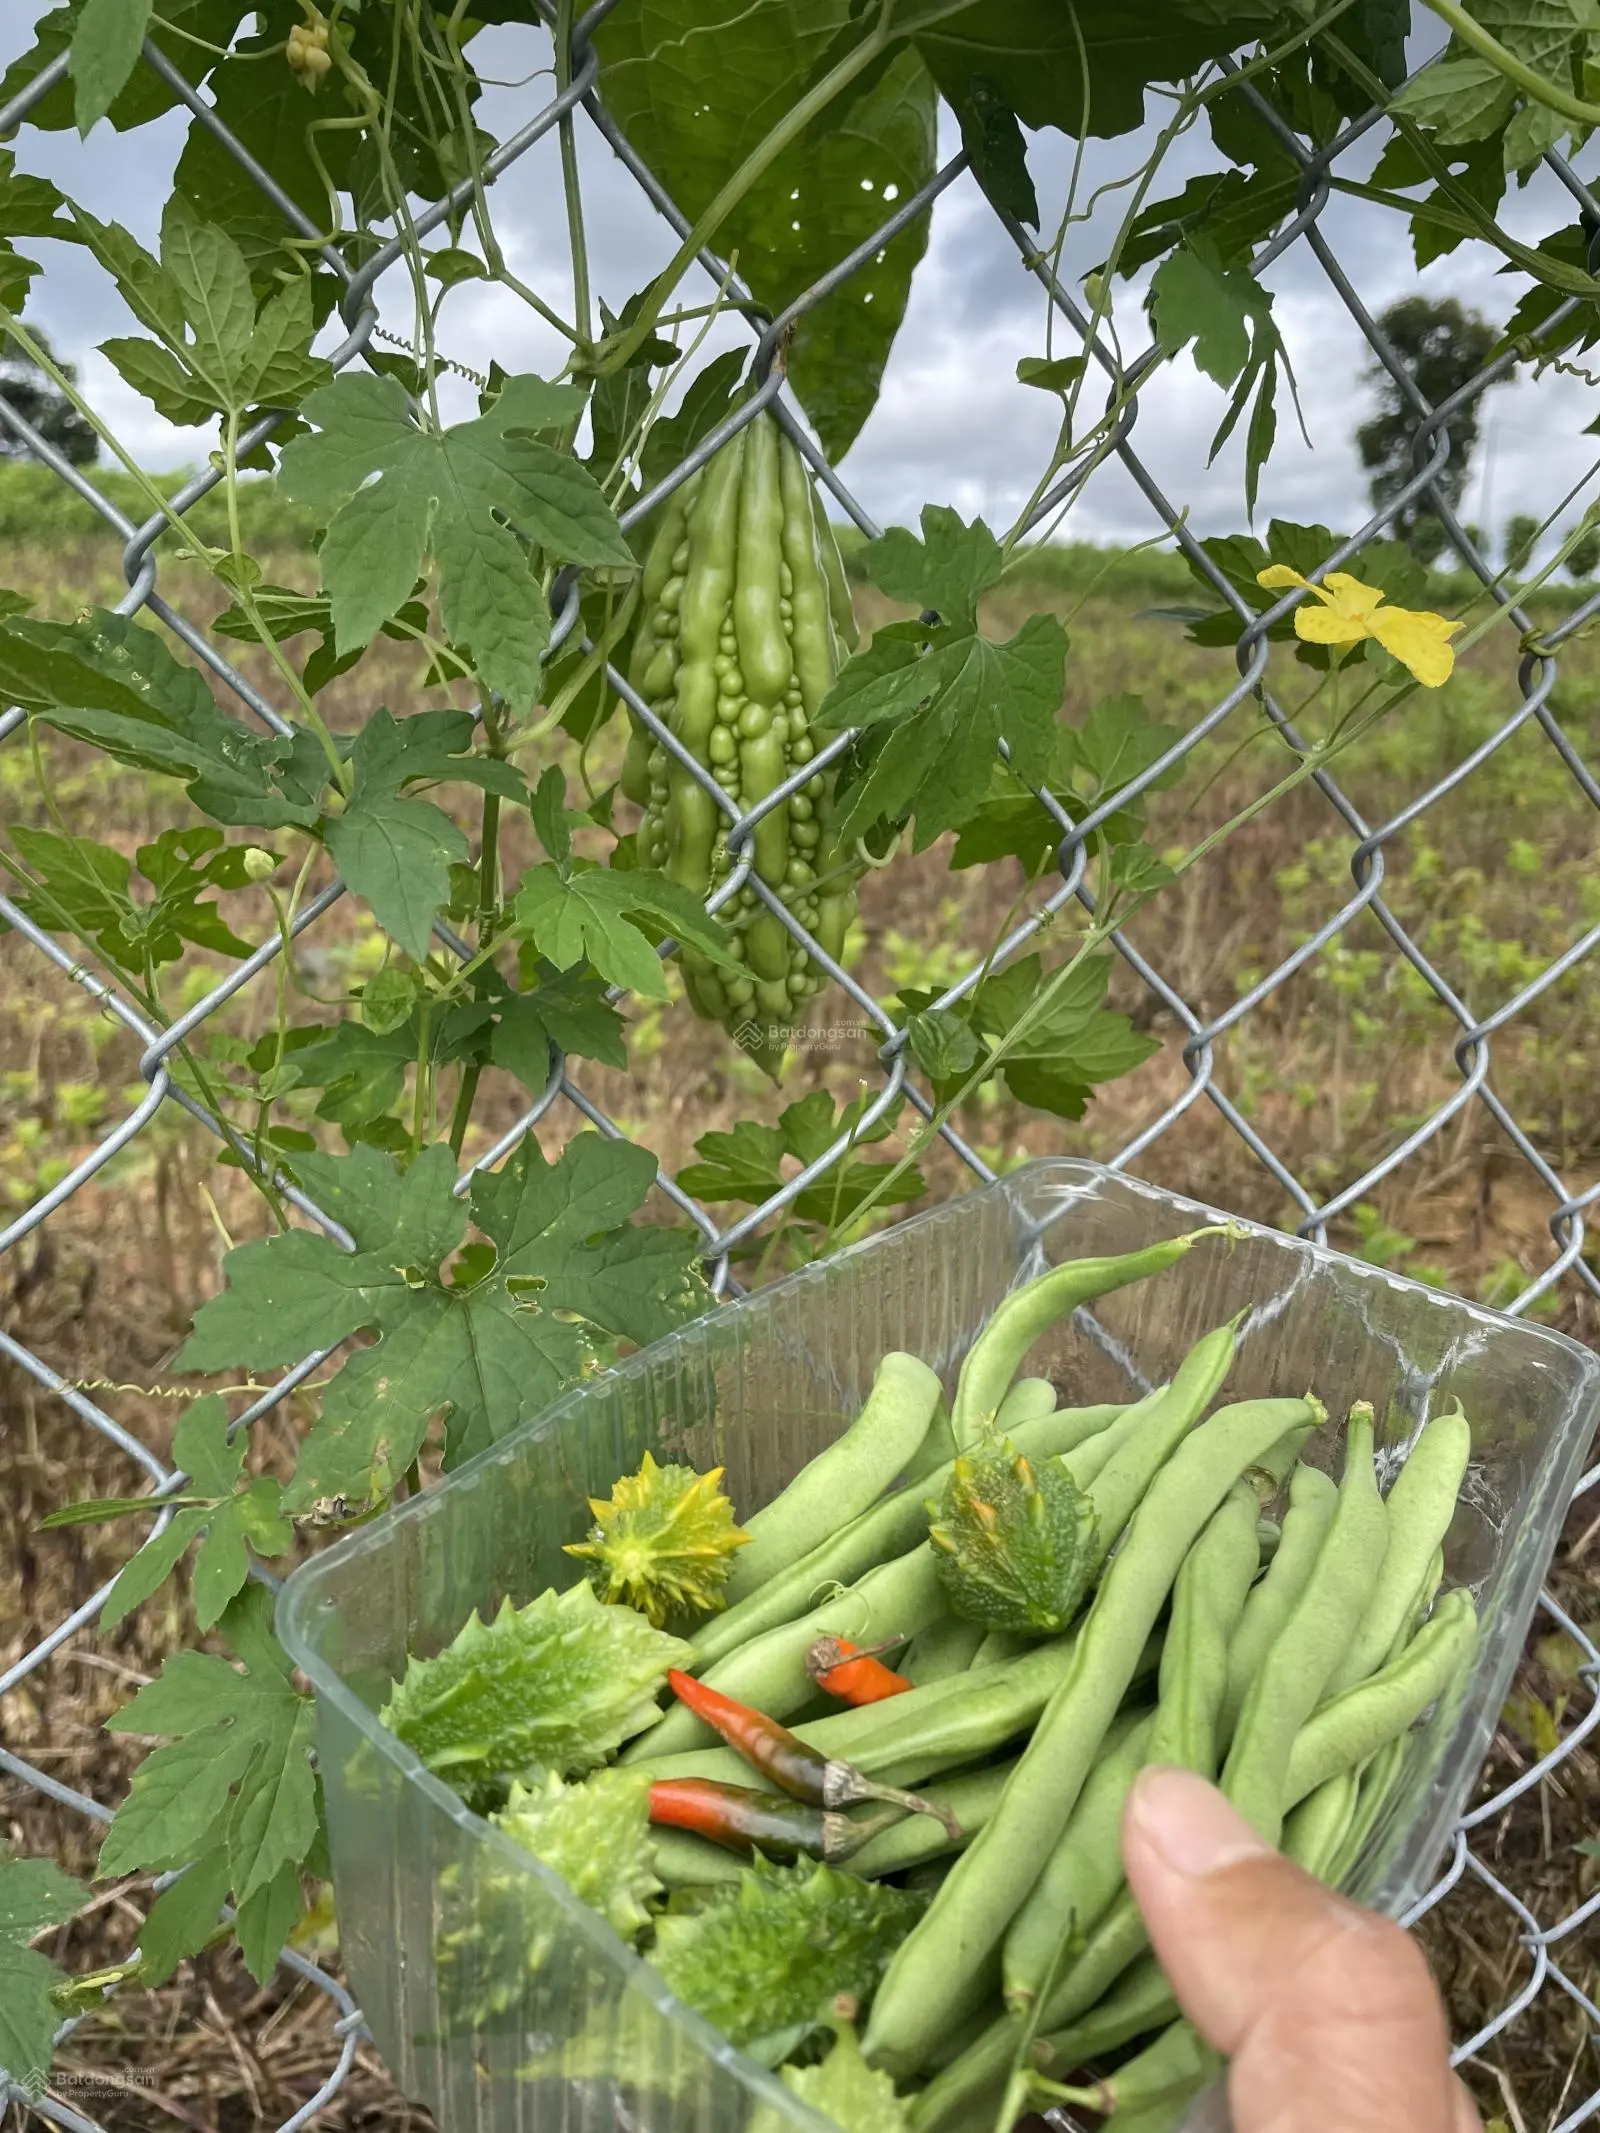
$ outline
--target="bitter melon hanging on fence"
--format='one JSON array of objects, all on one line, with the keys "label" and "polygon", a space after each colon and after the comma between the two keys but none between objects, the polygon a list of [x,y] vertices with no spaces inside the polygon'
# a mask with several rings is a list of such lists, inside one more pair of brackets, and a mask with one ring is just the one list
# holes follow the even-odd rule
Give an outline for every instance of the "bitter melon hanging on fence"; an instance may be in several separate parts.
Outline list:
[{"label": "bitter melon hanging on fence", "polygon": [[[644,570],[642,614],[628,679],[649,707],[741,813],[751,810],[814,757],[811,723],[856,633],[837,547],[800,454],[765,412],[727,443],[668,503]],[[751,883],[721,913],[745,972],[732,977],[686,947],[681,959],[688,996],[696,1011],[730,1030],[774,1074],[785,1042],[770,1026],[790,1024],[826,975]],[[832,834],[833,773],[818,772],[755,824],[749,839],[753,871],[829,955],[838,958],[855,909],[860,863]],[[625,794],[646,810],[638,834],[639,860],[704,896],[730,873],[729,815],[695,776],[636,721],[622,782]]]}]

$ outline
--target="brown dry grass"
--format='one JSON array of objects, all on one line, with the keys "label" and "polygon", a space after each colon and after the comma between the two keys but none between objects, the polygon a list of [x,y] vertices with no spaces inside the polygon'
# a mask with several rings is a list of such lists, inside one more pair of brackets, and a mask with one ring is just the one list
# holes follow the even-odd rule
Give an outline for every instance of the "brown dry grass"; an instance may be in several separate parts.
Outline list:
[{"label": "brown dry grass", "polygon": [[[121,1385],[98,1396],[128,1429],[164,1453],[175,1403],[140,1390],[160,1385],[194,1307],[215,1286],[223,1238],[260,1223],[251,1192],[182,1125],[163,1122],[0,1269],[2,1322],[73,1382]],[[1280,989],[1218,1050],[1217,1079],[1291,1169],[1324,1196],[1360,1173],[1457,1087],[1450,1023],[1361,919],[1334,953]],[[1538,736],[1522,733],[1393,853],[1392,903],[1479,1013],[1495,1006],[1596,917],[1596,821]],[[154,2083],[78,2094],[107,2128],[273,2125],[311,2094],[331,2057],[329,2004],[303,1986],[254,1987],[233,1956],[208,1955],[160,1993],[123,1995],[77,2033],[62,2062],[69,2074]],[[1303,788],[1248,824],[1139,922],[1138,941],[1197,1013],[1215,1015],[1347,896],[1349,839],[1317,794]],[[1336,1241],[1469,1292],[1499,1296],[1549,1262],[1549,1198],[1483,1107],[1474,1105],[1337,1227]],[[0,1504],[0,1667],[32,1644],[121,1565],[128,1539],[115,1528],[40,1535],[37,1521],[62,1501],[137,1487],[135,1467],[14,1369],[0,1376],[6,1490]],[[122,1115],[137,1053],[32,953],[0,944],[0,1199],[22,1203]],[[585,1068],[583,1085],[676,1170],[699,1135],[826,1085],[842,1100],[873,1080],[873,1043],[858,1039],[799,1058],[779,1095],[715,1032],[678,1013],[638,1018],[631,1074]],[[169,1595],[108,1634],[85,1631],[0,1705],[0,1738],[60,1781],[114,1805],[138,1752],[102,1732],[102,1722],[189,1632],[186,1603]],[[952,976],[985,952],[1023,892],[1009,865],[953,876],[937,850],[865,881],[860,981],[878,995]],[[1600,1179],[1600,1114],[1590,1062],[1600,1017],[1594,982],[1581,971],[1496,1040],[1494,1085],[1576,1190]],[[1600,1868],[1571,1848],[1600,1822],[1600,1767],[1593,1740],[1478,1838],[1477,1852],[1547,1926],[1593,1894]],[[1000,1096],[969,1105],[961,1128],[997,1168],[1043,1153],[1109,1154],[1185,1089],[1180,1032],[1126,971],[1113,996],[1164,1041],[1161,1056],[1099,1096],[1081,1125],[1031,1114]],[[1467,751],[1511,705],[1510,647],[1491,638],[1451,688],[1353,752],[1339,773],[1370,818],[1393,811]],[[1226,663],[1102,598],[1075,617],[1069,709],[1129,687],[1181,726],[1226,686]],[[1486,2111],[1538,2133],[1600,2081],[1600,2066],[1574,2003],[1549,1986],[1469,2073]],[[1476,2030],[1528,1975],[1514,1914],[1469,1878],[1423,1929],[1460,2036]],[[1183,1115],[1136,1166],[1158,1183],[1271,1222],[1295,1219],[1286,1197],[1211,1104],[1201,1101]],[[74,822],[126,848],[184,815],[175,789],[104,772],[65,747],[50,757],[60,802]],[[1534,1647],[1484,1778],[1486,1798],[1534,1759],[1540,1707],[1570,1730],[1593,1694],[1549,1640]],[[1226,819],[1282,767],[1261,740],[1230,761],[1213,745],[1193,778],[1156,804],[1152,841],[1179,846]],[[95,1838],[81,1818],[1,1779],[0,1808],[9,1841],[90,1874]],[[52,1948],[74,1970],[118,1959],[135,1943],[145,1895],[111,1888]],[[1592,1493],[1574,1513],[1553,1582],[1580,1622],[1600,1621],[1600,1505]],[[348,903],[306,945],[299,976],[327,995],[371,965],[372,931]],[[415,679],[402,653],[386,646],[323,699],[335,724],[356,723],[376,701],[408,701]],[[0,572],[59,610],[108,569],[103,553],[16,558]],[[410,2113],[366,2056],[324,2124],[404,2126]],[[1573,735],[1594,755],[1593,656],[1580,644],[1561,701]],[[30,767],[18,749],[0,752],[4,819],[43,820]],[[1545,1315],[1578,1338],[1600,1340],[1600,1311],[1569,1281]],[[525,1099],[490,1076],[471,1151],[511,1122]],[[251,1461],[285,1472],[298,1417],[284,1411],[257,1435]],[[1559,1952],[1575,1983],[1600,1993],[1594,1946],[1575,1935]],[[940,1149],[924,1165],[934,1194],[962,1189],[960,1166]],[[253,1034],[271,1019],[268,1001],[247,995],[229,1026]],[[102,1091],[98,1114],[64,1099],[62,1085]],[[849,1002],[823,1000],[817,1020],[856,1021]],[[268,914],[242,904],[234,923],[259,936]]]}]

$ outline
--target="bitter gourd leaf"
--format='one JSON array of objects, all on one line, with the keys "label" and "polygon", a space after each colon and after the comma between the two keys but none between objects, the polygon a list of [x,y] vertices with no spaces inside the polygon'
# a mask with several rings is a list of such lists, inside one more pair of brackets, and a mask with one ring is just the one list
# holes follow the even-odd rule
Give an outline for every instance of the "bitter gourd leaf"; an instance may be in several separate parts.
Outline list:
[{"label": "bitter gourd leaf", "polygon": [[[629,1222],[656,1180],[656,1160],[645,1149],[584,1133],[550,1164],[530,1137],[500,1171],[476,1171],[465,1203],[454,1195],[455,1158],[444,1144],[425,1148],[402,1175],[392,1157],[363,1143],[344,1159],[313,1152],[293,1157],[297,1175],[323,1211],[349,1231],[357,1250],[347,1254],[329,1238],[298,1229],[236,1247],[225,1259],[226,1288],[201,1309],[178,1367],[203,1370],[290,1362],[370,1328],[381,1338],[350,1356],[323,1396],[322,1414],[303,1444],[286,1502],[293,1511],[343,1500],[361,1506],[386,1490],[416,1454],[437,1414],[445,1414],[447,1466],[492,1442],[614,1352],[614,1336],[645,1345],[696,1312],[705,1300],[694,1240],[685,1233]],[[461,1255],[469,1211],[494,1253]]]},{"label": "bitter gourd leaf", "polygon": [[489,1624],[475,1610],[450,1645],[433,1658],[413,1658],[380,1714],[381,1721],[433,1771],[475,1804],[491,1801],[514,1780],[532,1781],[547,1774],[582,1775],[601,1766],[623,1742],[653,1723],[667,1670],[687,1663],[688,1645],[654,1628],[630,1609],[605,1607],[586,1582],[559,1593],[550,1588],[520,1609],[507,1600]]},{"label": "bitter gourd leaf", "polygon": [[776,2065],[826,2021],[833,2001],[843,1993],[865,2007],[896,1949],[912,1929],[923,1907],[917,1897],[883,1883],[866,1881],[810,1860],[787,1868],[760,1860],[742,1872],[737,1886],[718,1888],[698,1911],[661,1918],[650,1960],[676,1995],[705,2016],[733,2042],[765,2064]]},{"label": "bitter gourd leaf", "polygon": [[0,2073],[26,2090],[32,2080],[42,2081],[52,2057],[54,2035],[63,2017],[52,1995],[66,1977],[48,1957],[26,1945],[35,1936],[70,1919],[84,1900],[86,1891],[45,1859],[0,1859]]},{"label": "bitter gourd leaf", "polygon": [[929,1506],[934,1522],[930,1529],[937,1570],[954,1610],[962,1618],[1002,1632],[1048,1635],[1065,1630],[1082,1602],[1091,1573],[1095,1515],[1093,1506],[1056,1460],[1030,1461],[1005,1437],[993,1437],[973,1451],[957,1458],[939,1500]]}]

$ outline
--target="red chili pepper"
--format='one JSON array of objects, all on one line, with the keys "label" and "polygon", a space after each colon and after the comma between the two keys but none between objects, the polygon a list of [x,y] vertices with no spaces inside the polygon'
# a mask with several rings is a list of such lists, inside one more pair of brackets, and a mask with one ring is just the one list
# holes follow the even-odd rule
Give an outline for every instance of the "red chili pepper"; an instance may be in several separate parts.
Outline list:
[{"label": "red chili pepper", "polygon": [[949,1811],[911,1793],[871,1781],[847,1762],[827,1757],[773,1719],[676,1669],[666,1676],[673,1693],[779,1790],[818,1808],[835,1809],[868,1799],[882,1799],[910,1812],[931,1814],[942,1821],[954,1840],[960,1840],[960,1826]]},{"label": "red chili pepper", "polygon": [[905,1693],[915,1684],[883,1663],[877,1654],[895,1647],[891,1643],[863,1649],[844,1639],[828,1637],[819,1638],[807,1652],[805,1664],[810,1677],[828,1694],[858,1708]]},{"label": "red chili pepper", "polygon": [[890,1811],[863,1821],[852,1821],[843,1814],[750,1789],[698,1777],[655,1781],[649,1790],[649,1818],[654,1825],[685,1829],[747,1857],[757,1851],[785,1860],[809,1857],[831,1863],[844,1860],[901,1817]]}]

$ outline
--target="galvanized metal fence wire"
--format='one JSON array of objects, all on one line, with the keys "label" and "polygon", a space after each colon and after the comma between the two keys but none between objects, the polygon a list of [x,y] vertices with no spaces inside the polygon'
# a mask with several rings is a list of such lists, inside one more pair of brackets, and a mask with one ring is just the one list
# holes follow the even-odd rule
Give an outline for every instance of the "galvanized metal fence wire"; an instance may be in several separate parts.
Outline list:
[{"label": "galvanized metal fence wire", "polygon": [[[1118,955],[1182,1029],[1187,1086],[1113,1158],[1129,1165],[1195,1105],[1210,1104],[1299,1209],[1299,1233],[1317,1238],[1473,1105],[1486,1112],[1548,1198],[1550,1261],[1509,1307],[1519,1313],[1563,1281],[1600,1295],[1600,1279],[1582,1256],[1585,1215],[1600,1186],[1574,1193],[1497,1092],[1491,1078],[1493,1042],[1600,944],[1600,925],[1584,932],[1506,999],[1468,1001],[1453,987],[1384,898],[1388,853],[1394,842],[1525,728],[1543,735],[1582,798],[1600,814],[1600,783],[1551,707],[1561,647],[1600,612],[1597,594],[1540,634],[1495,574],[1442,487],[1451,419],[1509,372],[1515,357],[1502,355],[1441,406],[1426,403],[1321,228],[1335,168],[1384,118],[1375,110],[1347,125],[1325,149],[1308,146],[1244,80],[1235,87],[1302,171],[1297,211],[1257,258],[1258,271],[1296,246],[1311,255],[1417,420],[1414,472],[1404,488],[1320,564],[1318,578],[1353,561],[1415,501],[1438,515],[1455,556],[1509,612],[1516,653],[1503,720],[1488,737],[1389,819],[1370,823],[1319,758],[1309,774],[1337,829],[1354,837],[1351,893],[1338,910],[1219,1014],[1203,1016],[1163,972],[1154,928],[1137,923],[1111,936]],[[1319,1200],[1219,1082],[1222,1040],[1334,944],[1366,912],[1455,1024],[1456,1088],[1357,1179]],[[1118,398],[1110,432],[1068,460],[1032,513],[1035,526],[1058,519],[1108,461],[1119,462],[1160,526],[1238,617],[1237,679],[1162,757],[1076,820],[1056,793],[1038,794],[1061,831],[1054,886],[998,947],[992,964],[1011,962],[1068,906],[1095,911],[1086,873],[1091,834],[1247,706],[1262,705],[1288,749],[1303,757],[1310,745],[1268,684],[1268,631],[1305,596],[1292,591],[1262,616],[1251,612],[1196,540],[1135,444],[1141,392],[1163,360],[1155,347],[1126,362],[1052,271],[1029,232],[1001,214],[1020,256]],[[1583,1657],[1559,1744],[1461,1821],[1444,1874],[1410,1914],[1412,1923],[1470,1878],[1507,1909],[1526,1957],[1516,1993],[1455,2050],[1460,2062],[1511,2031],[1540,1995],[1567,1995],[1597,2056],[1568,2082],[1556,2133],[1600,2119],[1600,2009],[1574,1973],[1573,1955],[1600,1925],[1600,1894],[1553,1920],[1537,1916],[1482,1857],[1489,1835],[1518,1800],[1551,1778],[1600,1725],[1600,1649],[1548,1593],[1543,1611]],[[3,895],[0,913],[18,935],[139,1041],[146,1094],[85,1158],[0,1232],[3,1253],[56,1212],[171,1104],[220,1133],[219,1121],[171,1073],[174,1048],[270,971],[285,945],[276,932],[171,1025],[158,1026]],[[959,154],[779,316],[766,316],[724,259],[700,257],[755,332],[752,395],[622,517],[633,525],[763,408],[770,408],[838,504],[867,535],[879,530],[814,445],[786,386],[779,354],[790,328],[927,209],[967,168]],[[905,1103],[932,1119],[936,1106],[888,1009],[821,949],[751,866],[755,824],[848,747],[842,734],[755,808],[742,813],[611,667],[610,681],[662,746],[699,780],[723,818],[732,869],[708,902],[715,910],[749,889],[817,959],[881,1038],[881,1077],[865,1125]],[[158,588],[166,517],[136,525],[1,397],[0,423],[124,540],[125,614],[145,613],[165,624],[244,712],[278,734],[289,730],[279,711]],[[572,112],[581,111],[681,239],[691,226],[607,116],[592,31],[615,0],[603,0],[575,27],[570,82],[488,157],[483,177],[492,182]],[[664,1173],[659,1188],[701,1231],[714,1285],[735,1288],[729,1256],[849,1152],[844,1137],[751,1212],[725,1227]],[[138,1465],[159,1501],[184,1483],[138,1437],[9,1332],[0,1329],[0,1353]],[[335,243],[320,243],[320,257],[343,284],[335,370],[362,361],[380,323],[375,291],[405,249],[397,238],[354,267]],[[283,1961],[327,1999],[327,2079],[278,2133],[312,2121],[346,2082],[362,2032],[359,2012],[335,1974],[291,1951]],[[251,178],[299,239],[320,233],[159,50],[147,43],[142,60]],[[546,1087],[475,1168],[497,1163],[541,1121],[622,1132],[557,1053]],[[109,1586],[94,1594],[0,1675],[0,1696],[27,1680],[93,1623]],[[99,1824],[108,1808],[0,1746],[0,1771]],[[8,137],[66,72],[63,54],[0,114],[0,137]],[[290,1395],[326,1357],[310,1354],[237,1418],[245,1429]],[[96,2133],[92,2122],[53,2094],[7,2096],[74,2133]],[[554,652],[581,630],[575,573],[556,581]],[[1547,154],[1544,164],[1598,229],[1600,205],[1562,157]],[[472,179],[412,218],[423,238],[471,199]],[[324,1233],[349,1246],[342,1228],[281,1174],[278,1190]],[[335,881],[297,914],[292,939],[315,929],[345,892]],[[208,469],[171,499],[174,514],[186,514],[223,477]],[[980,1179],[990,1170],[947,1122],[942,1138]],[[241,443],[241,455],[271,436],[284,418],[269,414]],[[17,743],[26,715],[0,711],[0,743]],[[1569,298],[1532,338],[1547,342],[1579,303]],[[977,972],[946,989],[939,1005],[957,1004],[977,983]],[[1591,1467],[1578,1487],[1600,1510],[1600,1467]],[[465,958],[468,946],[442,925],[434,929],[445,952]]]}]

